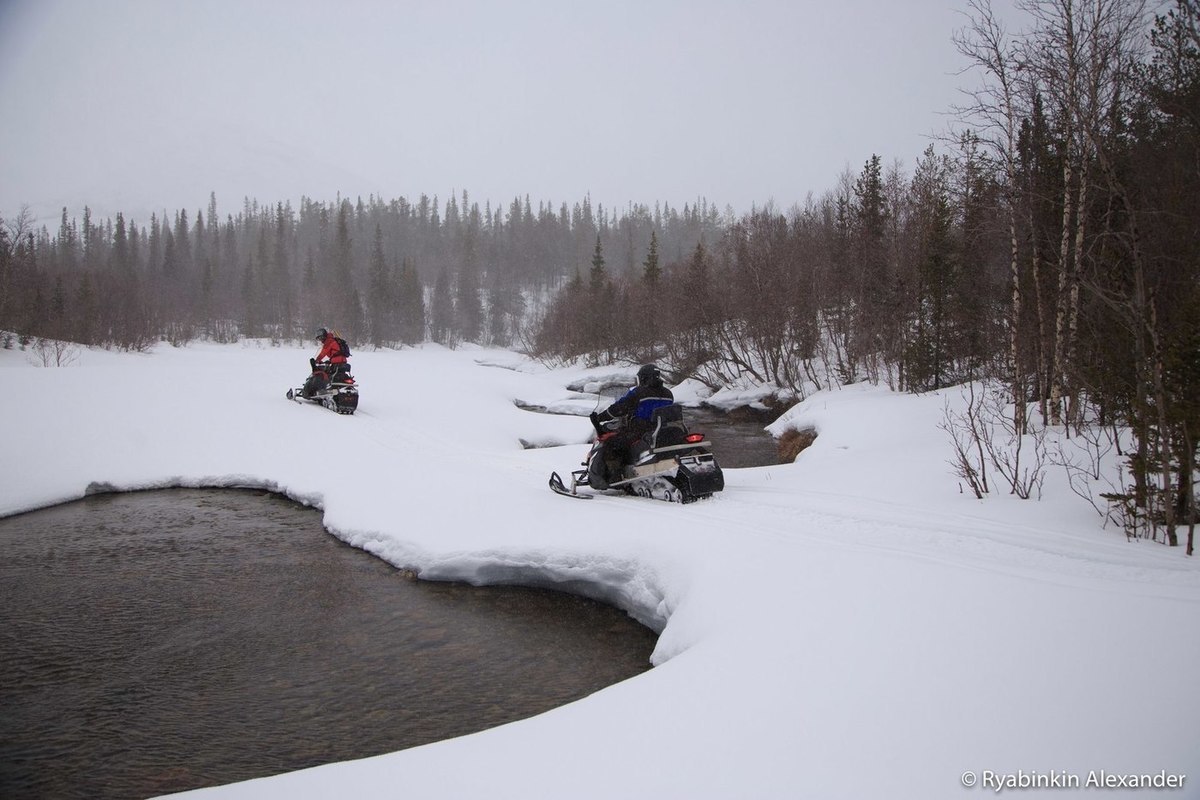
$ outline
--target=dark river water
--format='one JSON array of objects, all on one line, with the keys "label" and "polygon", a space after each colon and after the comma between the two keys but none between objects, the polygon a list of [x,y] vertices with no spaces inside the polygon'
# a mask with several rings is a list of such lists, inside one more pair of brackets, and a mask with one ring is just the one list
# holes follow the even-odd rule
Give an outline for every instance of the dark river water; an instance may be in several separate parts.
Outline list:
[{"label": "dark river water", "polygon": [[712,451],[721,468],[741,468],[773,465],[780,463],[777,441],[765,428],[767,420],[748,420],[718,411],[704,408],[687,408],[684,413],[684,420],[690,431],[704,433],[713,445]]},{"label": "dark river water", "polygon": [[586,599],[547,591],[413,581],[379,559],[341,543],[322,530],[319,512],[263,491],[169,490],[90,498],[0,521],[0,798],[140,798],[388,752],[485,729],[540,713],[647,670],[656,635],[620,611]]}]

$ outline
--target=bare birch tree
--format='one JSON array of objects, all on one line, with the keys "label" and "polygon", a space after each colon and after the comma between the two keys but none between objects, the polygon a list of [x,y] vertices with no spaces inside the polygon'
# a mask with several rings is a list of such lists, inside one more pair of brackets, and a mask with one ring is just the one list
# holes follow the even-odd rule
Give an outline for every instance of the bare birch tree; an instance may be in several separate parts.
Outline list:
[{"label": "bare birch tree", "polygon": [[[1024,370],[1021,361],[1020,337],[1023,304],[1018,231],[1018,133],[1022,119],[1028,113],[1020,102],[1028,94],[1023,90],[1018,43],[1011,39],[994,13],[989,0],[969,0],[970,24],[955,36],[956,46],[973,67],[983,70],[986,84],[970,93],[971,102],[957,111],[979,128],[981,141],[988,146],[1004,177],[1009,248],[1009,266],[1011,285],[1008,340],[1011,391],[1014,398],[1022,399],[1027,395]],[[1014,428],[1022,433],[1027,429],[1025,403],[1017,401],[1014,405]]]},{"label": "bare birch tree", "polygon": [[1049,423],[1058,425],[1074,414],[1077,387],[1072,387],[1080,305],[1080,286],[1089,245],[1089,203],[1095,186],[1092,171],[1123,82],[1123,74],[1145,31],[1145,0],[1024,0],[1017,6],[1031,15],[1035,23],[1034,32],[1025,40],[1024,58],[1048,96],[1061,126],[1062,166],[1062,223],[1059,253],[1054,344],[1050,375]]}]

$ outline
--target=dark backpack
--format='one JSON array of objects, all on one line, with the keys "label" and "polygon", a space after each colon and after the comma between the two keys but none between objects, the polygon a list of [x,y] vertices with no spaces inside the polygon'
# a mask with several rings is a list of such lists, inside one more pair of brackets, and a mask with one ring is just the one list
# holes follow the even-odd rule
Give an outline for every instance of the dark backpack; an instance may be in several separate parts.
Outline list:
[{"label": "dark backpack", "polygon": [[350,349],[346,341],[342,338],[338,336],[334,336],[343,357],[349,357],[351,354]]}]

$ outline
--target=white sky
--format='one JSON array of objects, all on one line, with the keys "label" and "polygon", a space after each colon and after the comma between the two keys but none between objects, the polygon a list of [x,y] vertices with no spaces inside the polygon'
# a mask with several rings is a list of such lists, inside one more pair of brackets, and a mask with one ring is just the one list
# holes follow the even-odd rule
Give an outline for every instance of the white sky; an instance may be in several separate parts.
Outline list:
[{"label": "white sky", "polygon": [[605,2],[440,0],[433,2],[214,0],[202,3],[159,0],[0,0],[0,215],[11,216],[26,203],[38,215],[55,219],[63,206],[145,220],[151,210],[205,207],[213,190],[223,212],[236,211],[245,195],[264,201],[378,194],[386,198],[458,194],[501,205],[527,193],[533,202],[575,203],[586,195],[608,207],[663,202],[679,207],[700,197],[740,213],[771,200],[783,208],[833,187],[844,168],[857,172],[872,153],[910,165],[950,121],[946,114],[970,79],[954,74],[964,65],[950,38],[965,22],[965,0],[616,0]]}]

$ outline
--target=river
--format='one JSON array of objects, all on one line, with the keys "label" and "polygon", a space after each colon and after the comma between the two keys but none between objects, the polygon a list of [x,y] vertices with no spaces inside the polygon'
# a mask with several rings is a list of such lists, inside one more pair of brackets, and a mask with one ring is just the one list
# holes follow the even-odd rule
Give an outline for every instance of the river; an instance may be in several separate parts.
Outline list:
[{"label": "river", "polygon": [[319,512],[266,492],[180,489],[94,497],[0,520],[0,798],[135,798],[219,784],[402,749],[484,729],[544,712],[649,669],[655,634],[618,610],[577,596],[540,590],[416,581],[374,556],[346,545],[323,531]]}]

